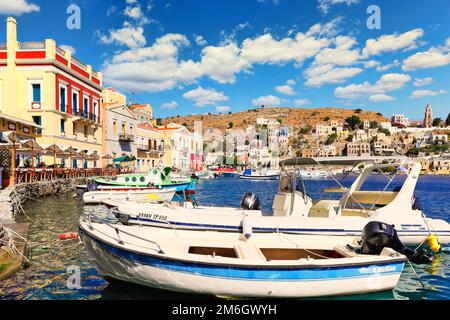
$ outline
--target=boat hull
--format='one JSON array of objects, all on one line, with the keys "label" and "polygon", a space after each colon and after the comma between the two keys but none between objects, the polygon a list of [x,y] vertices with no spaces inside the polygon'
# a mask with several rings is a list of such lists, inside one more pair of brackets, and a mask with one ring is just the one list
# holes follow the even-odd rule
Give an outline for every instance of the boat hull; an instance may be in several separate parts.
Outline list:
[{"label": "boat hull", "polygon": [[239,177],[240,179],[255,180],[279,180],[280,175],[252,175],[240,175]]},{"label": "boat hull", "polygon": [[171,201],[175,193],[175,188],[169,189],[164,189],[136,190],[130,189],[124,188],[126,189],[108,189],[85,192],[83,195],[83,202],[86,204],[93,204],[102,203],[107,200],[125,201],[144,202],[152,202]]},{"label": "boat hull", "polygon": [[297,267],[272,268],[253,266],[225,266],[184,261],[153,256],[131,251],[126,249],[103,241],[88,234],[88,231],[80,228],[80,234],[88,253],[97,269],[102,276],[156,288],[180,292],[242,298],[246,297],[255,298],[300,298],[358,294],[390,290],[394,288],[398,281],[404,266],[404,260],[387,259],[383,262],[369,262],[350,265],[340,264],[333,266]]}]

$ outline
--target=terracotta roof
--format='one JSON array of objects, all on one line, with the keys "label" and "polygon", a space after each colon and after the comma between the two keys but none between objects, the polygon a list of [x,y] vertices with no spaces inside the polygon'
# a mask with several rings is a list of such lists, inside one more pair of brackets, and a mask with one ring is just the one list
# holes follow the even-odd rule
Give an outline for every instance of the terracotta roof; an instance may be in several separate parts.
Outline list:
[{"label": "terracotta roof", "polygon": [[148,104],[135,104],[128,107],[133,110],[138,109],[144,108],[148,106],[148,107],[152,107]]},{"label": "terracotta roof", "polygon": [[158,129],[154,127],[150,124],[146,123],[142,123],[137,126],[140,128],[145,129],[153,131],[157,131]]}]

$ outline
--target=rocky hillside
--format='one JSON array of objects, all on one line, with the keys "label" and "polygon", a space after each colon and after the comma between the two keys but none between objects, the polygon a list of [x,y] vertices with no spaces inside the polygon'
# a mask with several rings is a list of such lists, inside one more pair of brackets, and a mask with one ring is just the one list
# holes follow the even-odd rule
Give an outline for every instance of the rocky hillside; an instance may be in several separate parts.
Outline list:
[{"label": "rocky hillside", "polygon": [[203,129],[215,128],[224,131],[232,124],[233,128],[246,128],[250,125],[256,124],[256,118],[280,119],[283,125],[286,125],[295,130],[302,128],[309,124],[314,127],[317,124],[326,122],[330,120],[338,120],[343,122],[346,118],[356,114],[362,121],[366,120],[381,122],[389,120],[379,113],[357,109],[353,110],[338,108],[291,108],[281,107],[279,108],[258,108],[236,113],[198,115],[182,116],[175,116],[162,119],[162,123],[167,123],[174,122],[185,125],[192,131],[194,121],[203,121]]}]

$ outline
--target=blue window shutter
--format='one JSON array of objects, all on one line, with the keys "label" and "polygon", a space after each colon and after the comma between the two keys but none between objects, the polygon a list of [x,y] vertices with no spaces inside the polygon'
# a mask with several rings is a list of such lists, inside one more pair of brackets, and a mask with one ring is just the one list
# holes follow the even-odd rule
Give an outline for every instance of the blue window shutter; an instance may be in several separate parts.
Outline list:
[{"label": "blue window shutter", "polygon": [[40,102],[41,100],[41,88],[40,84],[32,84],[33,98],[33,102]]}]

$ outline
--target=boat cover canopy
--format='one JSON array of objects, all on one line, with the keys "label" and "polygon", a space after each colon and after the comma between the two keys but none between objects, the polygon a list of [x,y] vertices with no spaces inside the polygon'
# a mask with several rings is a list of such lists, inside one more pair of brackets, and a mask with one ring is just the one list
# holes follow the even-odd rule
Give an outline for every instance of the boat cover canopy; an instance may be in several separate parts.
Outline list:
[{"label": "boat cover canopy", "polygon": [[359,163],[370,162],[379,162],[396,160],[396,161],[409,159],[404,156],[379,156],[355,157],[339,156],[337,157],[298,157],[285,160],[280,162],[280,166],[305,166],[321,164],[328,165],[339,165],[346,166],[355,165]]}]

